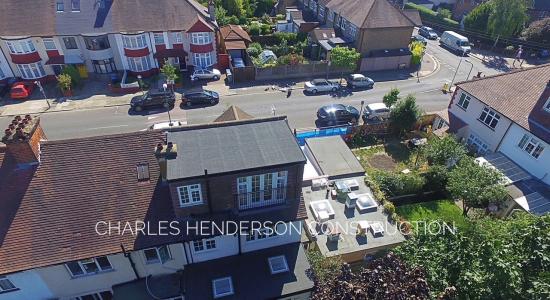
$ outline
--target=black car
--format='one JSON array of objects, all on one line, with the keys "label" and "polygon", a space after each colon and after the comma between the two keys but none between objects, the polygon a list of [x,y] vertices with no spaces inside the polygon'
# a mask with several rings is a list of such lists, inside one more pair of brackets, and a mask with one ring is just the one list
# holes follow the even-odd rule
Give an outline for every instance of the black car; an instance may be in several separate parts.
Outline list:
[{"label": "black car", "polygon": [[130,104],[131,108],[135,111],[141,111],[146,108],[157,107],[172,108],[175,103],[175,95],[172,91],[156,90],[150,90],[144,95],[135,96],[131,100]]},{"label": "black car", "polygon": [[219,95],[217,92],[206,90],[201,90],[203,91],[191,92],[187,93],[182,96],[182,104],[187,106],[189,107],[193,105],[200,104],[206,104],[213,105],[219,102]]},{"label": "black car", "polygon": [[317,112],[317,117],[320,122],[327,125],[331,125],[345,123],[356,123],[359,119],[360,113],[357,109],[352,106],[348,106],[341,104],[332,104],[325,106],[321,107]]}]

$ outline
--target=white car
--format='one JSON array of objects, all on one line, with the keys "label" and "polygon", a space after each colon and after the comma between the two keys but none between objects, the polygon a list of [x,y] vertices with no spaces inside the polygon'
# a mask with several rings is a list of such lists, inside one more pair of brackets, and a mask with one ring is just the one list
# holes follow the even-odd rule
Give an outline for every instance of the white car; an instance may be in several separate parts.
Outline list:
[{"label": "white car", "polygon": [[173,121],[170,123],[171,122],[166,122],[156,123],[152,125],[147,129],[151,130],[155,130],[168,129],[178,127],[180,127],[184,125],[179,121]]},{"label": "white car", "polygon": [[388,119],[390,116],[390,109],[383,103],[373,103],[367,105],[364,112],[362,117],[365,123],[369,121],[378,120],[378,121],[382,121]]},{"label": "white car", "polygon": [[195,70],[191,76],[190,75],[192,81],[198,80],[201,79],[211,79],[216,80],[220,79],[221,75],[220,71],[216,69],[208,70],[210,69],[198,69],[196,70]]},{"label": "white car", "polygon": [[305,91],[310,93],[315,94],[319,92],[333,92],[337,91],[340,87],[339,83],[326,80],[327,79],[314,79],[314,80],[306,82],[304,86]]}]

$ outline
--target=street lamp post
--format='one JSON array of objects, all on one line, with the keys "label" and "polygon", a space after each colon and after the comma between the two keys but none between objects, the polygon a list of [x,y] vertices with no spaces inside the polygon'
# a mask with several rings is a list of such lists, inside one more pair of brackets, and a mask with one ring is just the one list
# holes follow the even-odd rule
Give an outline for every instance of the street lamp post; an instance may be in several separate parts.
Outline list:
[{"label": "street lamp post", "polygon": [[425,49],[422,51],[420,63],[418,68],[417,71],[417,83],[420,83],[419,72],[421,68],[423,60],[423,58],[425,54]]},{"label": "street lamp post", "polygon": [[[359,117],[360,119],[362,116],[363,107],[365,102],[363,99],[360,103],[361,105]],[[357,123],[359,124],[359,119]]]},{"label": "street lamp post", "polygon": [[143,88],[142,83],[141,81],[142,77],[141,75],[137,75],[138,83],[139,86],[142,92],[142,95],[145,96],[145,94]]},{"label": "street lamp post", "polygon": [[467,59],[466,58],[465,62],[470,64],[471,66],[471,67],[467,76],[466,80],[469,80],[470,76],[474,66],[472,62]]},{"label": "street lamp post", "polygon": [[165,98],[165,103],[168,104],[167,111],[169,119],[169,126],[173,126],[170,113],[170,105],[168,101],[168,97],[166,95],[166,91],[168,86],[167,83],[163,83],[163,86],[162,84],[165,94],[164,92]]},{"label": "street lamp post", "polygon": [[46,96],[45,92],[43,88],[43,86],[42,86],[40,81],[34,81],[34,84],[38,87],[42,94],[48,106],[48,109],[52,108],[51,107],[51,105],[49,101]]},{"label": "street lamp post", "polygon": [[458,71],[462,62],[463,58],[465,54],[465,50],[464,49],[460,59],[459,63],[455,71],[455,73],[451,82],[449,86],[449,90],[451,89],[455,79]]}]

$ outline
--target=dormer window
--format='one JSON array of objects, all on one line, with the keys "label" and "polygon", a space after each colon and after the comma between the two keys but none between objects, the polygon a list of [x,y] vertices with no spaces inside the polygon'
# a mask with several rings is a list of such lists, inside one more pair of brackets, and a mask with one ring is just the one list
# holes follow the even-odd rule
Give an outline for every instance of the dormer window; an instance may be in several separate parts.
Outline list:
[{"label": "dormer window", "polygon": [[138,164],[136,168],[137,170],[137,177],[138,181],[146,181],[150,179],[149,166],[149,164],[145,163],[141,164]]}]

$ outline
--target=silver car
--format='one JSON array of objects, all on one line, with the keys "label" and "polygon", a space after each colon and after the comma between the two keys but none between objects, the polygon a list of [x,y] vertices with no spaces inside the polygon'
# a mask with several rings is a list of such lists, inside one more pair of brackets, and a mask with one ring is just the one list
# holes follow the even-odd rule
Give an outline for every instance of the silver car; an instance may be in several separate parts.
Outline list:
[{"label": "silver car", "polygon": [[347,85],[348,87],[353,88],[367,88],[371,89],[374,85],[374,81],[372,79],[361,74],[350,74],[346,79]]},{"label": "silver car", "polygon": [[210,69],[196,69],[191,76],[190,75],[192,81],[194,81],[200,79],[211,79],[216,80],[220,79],[221,75],[220,71],[216,69],[208,70]]},{"label": "silver car", "polygon": [[326,80],[327,79],[314,79],[314,80],[306,82],[304,86],[305,91],[310,93],[315,94],[319,92],[333,92],[337,91],[340,87],[339,83]]},{"label": "silver car", "polygon": [[371,103],[373,104],[368,104],[365,108],[365,110],[362,117],[365,123],[367,123],[370,121],[383,121],[389,118],[390,116],[390,109],[383,103]]}]

